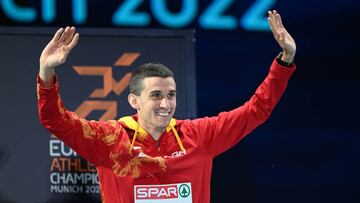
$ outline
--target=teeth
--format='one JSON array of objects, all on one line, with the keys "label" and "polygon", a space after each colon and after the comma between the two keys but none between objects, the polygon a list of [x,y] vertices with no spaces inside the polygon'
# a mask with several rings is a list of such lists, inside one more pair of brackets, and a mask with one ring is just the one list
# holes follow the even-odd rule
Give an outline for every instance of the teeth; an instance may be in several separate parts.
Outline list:
[{"label": "teeth", "polygon": [[160,113],[161,112],[157,113],[159,116],[167,117],[169,114],[168,112],[164,112]]}]

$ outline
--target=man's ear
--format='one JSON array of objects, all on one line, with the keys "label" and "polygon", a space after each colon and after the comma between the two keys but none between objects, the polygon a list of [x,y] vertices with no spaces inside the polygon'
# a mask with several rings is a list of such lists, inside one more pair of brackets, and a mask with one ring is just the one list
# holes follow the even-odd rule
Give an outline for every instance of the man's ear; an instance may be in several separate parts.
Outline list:
[{"label": "man's ear", "polygon": [[139,106],[138,102],[139,104],[138,98],[139,100],[138,96],[137,96],[133,94],[129,94],[128,97],[128,101],[131,107],[137,110],[139,109]]}]

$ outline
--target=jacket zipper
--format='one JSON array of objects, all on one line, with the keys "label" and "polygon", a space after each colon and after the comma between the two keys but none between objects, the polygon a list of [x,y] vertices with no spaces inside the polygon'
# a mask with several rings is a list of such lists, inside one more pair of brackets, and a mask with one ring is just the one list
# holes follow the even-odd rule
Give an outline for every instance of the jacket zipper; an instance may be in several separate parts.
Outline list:
[{"label": "jacket zipper", "polygon": [[160,153],[160,142],[158,141],[156,141],[156,144],[158,153]]}]

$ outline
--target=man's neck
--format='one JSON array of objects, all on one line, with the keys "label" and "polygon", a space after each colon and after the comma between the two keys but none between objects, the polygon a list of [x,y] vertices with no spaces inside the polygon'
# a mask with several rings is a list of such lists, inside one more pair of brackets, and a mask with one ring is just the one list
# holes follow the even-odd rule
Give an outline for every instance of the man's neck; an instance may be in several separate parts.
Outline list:
[{"label": "man's neck", "polygon": [[143,124],[144,123],[140,121],[142,120],[138,120],[139,125],[151,135],[154,140],[158,141],[160,139],[161,135],[166,129],[167,128],[160,128],[148,126]]},{"label": "man's neck", "polygon": [[165,130],[160,131],[158,130],[150,131],[146,129],[145,129],[149,134],[150,132],[150,134],[154,140],[158,141],[160,139],[161,135],[164,131]]}]

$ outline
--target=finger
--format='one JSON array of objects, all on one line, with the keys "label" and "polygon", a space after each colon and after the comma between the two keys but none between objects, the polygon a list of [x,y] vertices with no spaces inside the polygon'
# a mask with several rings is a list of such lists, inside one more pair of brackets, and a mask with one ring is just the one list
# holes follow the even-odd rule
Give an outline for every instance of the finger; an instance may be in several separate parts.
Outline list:
[{"label": "finger", "polygon": [[270,28],[275,39],[277,40],[278,38],[278,33],[274,27],[273,18],[272,20],[269,16],[268,18],[268,22],[269,21]]},{"label": "finger", "polygon": [[276,11],[276,10],[271,11],[273,12],[269,11],[270,12],[270,16],[272,21],[273,27],[275,30],[278,30],[279,28],[276,17],[277,12]]},{"label": "finger", "polygon": [[281,18],[279,14],[276,14],[275,16],[276,20],[276,25],[279,27],[277,28],[282,28],[281,23]]},{"label": "finger", "polygon": [[60,37],[63,32],[63,28],[61,28],[57,30],[53,37],[52,41],[55,42],[58,40],[59,40]]},{"label": "finger", "polygon": [[279,15],[280,14],[277,14],[273,17],[275,17],[275,22],[277,27],[280,28]]},{"label": "finger", "polygon": [[268,16],[268,20],[270,28],[273,34],[274,34],[275,30],[274,28],[272,19],[269,17]]},{"label": "finger", "polygon": [[69,32],[64,42],[65,44],[69,44],[72,40],[74,36],[75,32],[75,27],[71,27],[69,30]]},{"label": "finger", "polygon": [[269,17],[272,17],[273,15],[273,11],[269,10],[268,13]]},{"label": "finger", "polygon": [[70,27],[66,27],[64,32],[62,34],[59,40],[59,41],[64,42],[66,39],[70,29]]},{"label": "finger", "polygon": [[274,23],[276,28],[278,29],[282,28],[280,26],[279,18],[280,16],[276,10],[273,10],[273,15]]},{"label": "finger", "polygon": [[79,33],[76,33],[69,44],[68,44],[67,48],[71,50],[71,49],[75,47],[78,41],[79,37]]},{"label": "finger", "polygon": [[271,18],[273,21],[274,17],[272,11],[268,11],[268,15],[270,19]]}]

